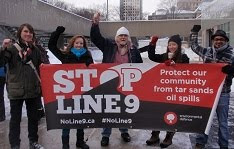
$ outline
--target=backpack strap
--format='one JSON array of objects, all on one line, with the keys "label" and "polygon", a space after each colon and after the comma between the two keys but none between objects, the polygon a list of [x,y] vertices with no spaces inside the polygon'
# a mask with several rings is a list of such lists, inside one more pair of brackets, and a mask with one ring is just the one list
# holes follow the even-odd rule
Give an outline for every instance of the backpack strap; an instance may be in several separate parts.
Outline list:
[{"label": "backpack strap", "polygon": [[[41,81],[41,80],[36,68],[32,62],[32,60],[28,61],[26,64],[30,65],[30,66],[33,70],[39,81],[40,83]],[[19,55],[22,59],[23,56],[21,50],[22,52],[22,48],[18,45],[20,44],[16,43],[14,44],[13,44],[19,52]]]}]

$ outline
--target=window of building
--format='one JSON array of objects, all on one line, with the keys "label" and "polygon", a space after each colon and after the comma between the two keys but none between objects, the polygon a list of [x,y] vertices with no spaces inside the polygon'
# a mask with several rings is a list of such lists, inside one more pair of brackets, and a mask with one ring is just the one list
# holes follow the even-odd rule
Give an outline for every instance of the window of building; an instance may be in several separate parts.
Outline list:
[{"label": "window of building", "polygon": [[218,25],[218,29],[220,29],[226,32],[227,35],[230,39],[230,22],[225,23],[220,25]]}]

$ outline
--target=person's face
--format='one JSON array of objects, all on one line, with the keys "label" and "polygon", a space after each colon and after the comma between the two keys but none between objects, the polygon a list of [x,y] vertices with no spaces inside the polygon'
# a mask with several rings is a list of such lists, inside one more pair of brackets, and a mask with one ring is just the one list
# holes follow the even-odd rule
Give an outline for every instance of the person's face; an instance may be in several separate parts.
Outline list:
[{"label": "person's face", "polygon": [[122,34],[118,36],[117,37],[117,42],[122,46],[123,46],[127,45],[128,39],[128,35]]},{"label": "person's face", "polygon": [[83,48],[84,44],[84,43],[83,39],[79,37],[79,38],[76,39],[73,45],[74,48],[79,49]]},{"label": "person's face", "polygon": [[21,39],[25,42],[32,42],[33,38],[33,33],[29,31],[29,29],[25,26],[22,31],[21,34]]},{"label": "person's face", "polygon": [[224,37],[220,36],[216,36],[213,40],[213,43],[215,48],[219,48],[225,45],[226,43],[226,39]]},{"label": "person's face", "polygon": [[173,42],[174,41],[170,41],[168,44],[168,48],[169,52],[174,53],[178,48],[178,47],[177,43]]}]

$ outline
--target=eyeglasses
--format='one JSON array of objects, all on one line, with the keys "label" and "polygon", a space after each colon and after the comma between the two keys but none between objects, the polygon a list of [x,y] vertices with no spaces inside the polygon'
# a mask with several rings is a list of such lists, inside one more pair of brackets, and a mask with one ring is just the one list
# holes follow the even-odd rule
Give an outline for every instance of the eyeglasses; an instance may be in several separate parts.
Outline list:
[{"label": "eyeglasses", "polygon": [[225,38],[214,38],[214,41],[219,41],[223,42],[226,41]]}]

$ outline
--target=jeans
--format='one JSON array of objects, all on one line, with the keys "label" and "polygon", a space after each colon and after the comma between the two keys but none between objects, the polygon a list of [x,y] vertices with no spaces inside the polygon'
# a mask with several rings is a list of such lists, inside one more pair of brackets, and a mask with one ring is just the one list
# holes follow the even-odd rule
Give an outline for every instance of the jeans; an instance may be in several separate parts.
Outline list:
[{"label": "jeans", "polygon": [[4,96],[4,91],[5,81],[5,77],[0,77],[0,120],[5,120],[5,111]]},{"label": "jeans", "polygon": [[[228,129],[228,114],[229,108],[230,94],[228,93],[221,93],[221,94],[217,107],[216,111],[218,120],[219,127],[218,134],[218,143],[220,147],[228,147],[229,132]],[[208,139],[208,135],[203,134],[199,134],[196,139],[196,143],[204,145],[206,144]]]},{"label": "jeans", "polygon": [[[102,135],[102,136],[106,137],[110,137],[112,130],[112,128],[103,128]],[[128,133],[128,129],[126,128],[119,128],[120,132],[123,133]]]},{"label": "jeans", "polygon": [[28,120],[28,137],[30,142],[37,142],[38,140],[38,133],[37,135],[38,129],[37,108],[37,98],[33,98],[31,99],[20,99],[10,100],[10,112],[11,116],[9,125],[9,141],[11,145],[11,147],[18,146],[20,145],[20,125],[22,113],[22,107],[25,100]]}]

